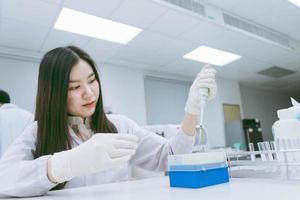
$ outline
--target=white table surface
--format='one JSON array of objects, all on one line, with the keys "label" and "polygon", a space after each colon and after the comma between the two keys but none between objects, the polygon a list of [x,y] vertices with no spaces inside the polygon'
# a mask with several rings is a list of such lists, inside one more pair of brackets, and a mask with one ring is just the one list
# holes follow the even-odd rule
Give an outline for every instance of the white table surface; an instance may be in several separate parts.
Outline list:
[{"label": "white table surface", "polygon": [[31,198],[26,198],[26,200],[33,199],[65,199],[80,200],[84,199],[111,200],[178,200],[245,200],[259,200],[263,199],[268,200],[285,200],[300,199],[300,181],[273,180],[269,179],[248,179],[250,178],[239,179],[235,178],[231,179],[229,183],[221,184],[197,189],[181,188],[170,188],[168,177],[158,177],[154,178],[123,182],[86,187],[62,190],[50,192],[43,196]]}]

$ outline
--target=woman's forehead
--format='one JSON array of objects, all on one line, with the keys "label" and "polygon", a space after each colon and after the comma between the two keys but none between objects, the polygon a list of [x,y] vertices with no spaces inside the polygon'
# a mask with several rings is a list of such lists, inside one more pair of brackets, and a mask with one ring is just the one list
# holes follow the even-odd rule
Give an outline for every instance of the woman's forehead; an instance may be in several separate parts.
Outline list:
[{"label": "woman's forehead", "polygon": [[72,68],[70,75],[70,80],[77,80],[89,78],[89,77],[93,72],[93,70],[91,66],[85,61],[81,59],[80,59],[76,65]]}]

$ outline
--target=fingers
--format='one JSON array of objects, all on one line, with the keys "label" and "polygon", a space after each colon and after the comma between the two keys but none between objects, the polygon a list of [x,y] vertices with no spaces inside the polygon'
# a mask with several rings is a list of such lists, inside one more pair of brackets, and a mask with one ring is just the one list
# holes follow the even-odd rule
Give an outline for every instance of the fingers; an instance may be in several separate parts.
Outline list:
[{"label": "fingers", "polygon": [[134,149],[117,149],[113,150],[113,151],[109,153],[109,156],[112,158],[117,158],[127,156],[133,156],[136,152],[136,150]]},{"label": "fingers", "polygon": [[[110,154],[110,157],[113,158],[121,157],[129,155],[131,156],[134,155],[138,146],[137,141],[137,137],[133,135],[125,134],[117,134],[121,136],[120,137],[116,137],[116,139],[113,143],[113,147],[114,147]],[[127,137],[128,136],[130,137]]]},{"label": "fingers", "polygon": [[126,140],[119,140],[121,139],[117,140],[114,143],[114,147],[118,149],[135,149],[133,150],[137,149],[138,145],[137,146],[137,142],[130,141]]},{"label": "fingers", "polygon": [[211,67],[211,65],[207,63],[208,64],[204,64],[206,65],[202,68],[205,69],[203,68],[207,68]]},{"label": "fingers", "polygon": [[[205,85],[203,84],[215,84],[215,78],[216,70],[213,68],[208,64],[204,66],[200,72],[199,72],[195,81],[195,85],[197,85],[197,87],[205,87]],[[212,85],[213,88],[214,85]]]},{"label": "fingers", "polygon": [[206,73],[202,74],[199,74],[196,79],[205,79],[206,78],[215,79],[215,74],[213,73]]},{"label": "fingers", "polygon": [[104,140],[105,138],[109,138],[113,139],[111,138],[118,140],[124,140],[128,141],[137,142],[138,140],[137,136],[129,134],[110,133],[98,133],[93,135],[93,139],[98,140]]},{"label": "fingers", "polygon": [[194,82],[194,86],[199,87],[203,87],[203,84],[215,84],[215,78],[214,74],[205,74],[198,76]]},{"label": "fingers", "polygon": [[126,156],[113,158],[110,160],[110,161],[113,166],[117,166],[128,162],[131,158],[131,156],[129,155]]},{"label": "fingers", "polygon": [[214,90],[215,90],[214,87],[215,89],[215,85],[212,83],[205,83],[201,84],[202,85],[198,88],[208,88],[209,89],[209,93]]},{"label": "fingers", "polygon": [[202,81],[204,79],[208,79],[215,80],[215,73],[199,73],[197,76],[195,81],[198,82]]},{"label": "fingers", "polygon": [[207,70],[212,70],[210,69],[214,70],[214,69],[210,64],[206,64],[206,65],[202,67],[202,71]]},{"label": "fingers", "polygon": [[114,134],[108,134],[110,133],[105,134],[99,133],[100,134],[95,134],[91,139],[91,144],[95,144],[97,146],[102,146],[108,144],[117,149],[119,148],[132,149],[137,149],[138,143],[137,145],[138,139],[138,137],[134,135],[118,133]]},{"label": "fingers", "polygon": [[112,158],[118,158],[126,156],[130,156],[134,155],[138,146],[137,142],[138,140],[138,138],[136,136],[128,134],[122,134],[118,133],[120,134],[115,134],[114,138],[112,142],[112,145],[109,151],[109,156]]},{"label": "fingers", "polygon": [[206,64],[201,70],[198,74],[198,76],[202,74],[211,73],[212,74],[216,74],[217,71],[211,66],[208,64]]},{"label": "fingers", "polygon": [[133,142],[137,142],[138,141],[138,137],[134,135],[128,134],[115,134],[115,139],[120,140],[124,140]]},{"label": "fingers", "polygon": [[206,74],[211,74],[215,75],[217,71],[215,69],[211,68],[208,69],[202,70],[198,73],[198,75],[196,76],[200,76]]},{"label": "fingers", "polygon": [[211,77],[207,77],[203,78],[204,77],[198,77],[195,82],[196,85],[199,85],[203,83],[211,83],[215,82],[215,79]]}]

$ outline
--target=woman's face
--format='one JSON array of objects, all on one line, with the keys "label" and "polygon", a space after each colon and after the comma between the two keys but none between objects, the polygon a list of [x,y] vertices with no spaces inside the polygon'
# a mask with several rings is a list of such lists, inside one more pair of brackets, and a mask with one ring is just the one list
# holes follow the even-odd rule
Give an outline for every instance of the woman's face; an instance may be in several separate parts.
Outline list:
[{"label": "woman's face", "polygon": [[91,66],[84,60],[80,59],[78,63],[72,68],[70,75],[70,79],[68,88],[67,107],[69,115],[82,117],[83,118],[90,117],[95,111],[96,104],[98,100],[99,96],[99,84],[95,77],[94,73]]}]

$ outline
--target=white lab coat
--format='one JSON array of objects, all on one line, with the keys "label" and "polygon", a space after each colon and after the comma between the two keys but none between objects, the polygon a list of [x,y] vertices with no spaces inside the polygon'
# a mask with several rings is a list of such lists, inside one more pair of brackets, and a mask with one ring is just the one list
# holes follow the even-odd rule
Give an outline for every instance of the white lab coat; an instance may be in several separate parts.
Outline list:
[{"label": "white lab coat", "polygon": [[[56,185],[47,179],[47,160],[50,155],[42,156],[33,160],[33,152],[35,149],[37,126],[35,121],[30,127],[29,125],[21,135],[10,147],[0,161],[0,197],[14,196],[19,197],[43,195]],[[190,153],[194,142],[194,137],[188,136],[180,131],[175,136],[168,140],[159,136],[140,127],[134,122],[126,117],[118,115],[108,115],[109,120],[115,125],[120,134],[135,134],[138,138],[138,148],[136,153],[131,160],[130,164],[139,166],[146,169],[153,170],[167,170],[167,157],[169,154]],[[85,176],[76,177],[66,183],[65,188],[69,188],[100,184],[127,180],[129,171],[128,165],[124,165],[116,168]],[[82,143],[71,128],[69,128],[73,143],[72,144],[74,148]]]},{"label": "white lab coat", "polygon": [[23,131],[26,126],[32,123],[34,118],[32,114],[29,112],[20,108],[13,104],[3,104],[0,108],[0,157],[1,157],[8,147]]}]

